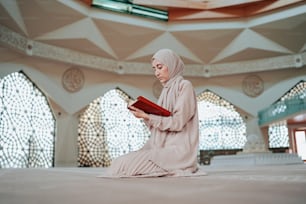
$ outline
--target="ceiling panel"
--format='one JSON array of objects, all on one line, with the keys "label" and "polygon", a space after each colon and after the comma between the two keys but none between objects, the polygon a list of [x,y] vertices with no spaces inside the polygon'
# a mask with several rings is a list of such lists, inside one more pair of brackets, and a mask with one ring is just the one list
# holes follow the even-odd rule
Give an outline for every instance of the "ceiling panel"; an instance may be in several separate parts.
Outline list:
[{"label": "ceiling panel", "polygon": [[294,52],[299,52],[305,44],[306,42],[306,14],[301,14],[303,15],[300,15],[284,19],[267,23],[251,28],[254,30],[258,33],[293,51]]},{"label": "ceiling panel", "polygon": [[[204,65],[234,62],[238,62],[256,59],[267,59],[280,56],[300,54],[306,43],[306,2],[297,0],[283,2],[273,1],[249,1],[242,6],[236,4],[225,7],[221,6],[222,0],[217,1],[218,9],[199,10],[198,12],[212,12],[219,17],[209,16],[205,19],[198,18],[194,20],[170,21],[166,22],[153,20],[132,15],[113,12],[91,7],[78,0],[71,1],[37,0],[26,1],[22,0],[0,1],[0,23],[12,31],[32,40],[54,45],[63,48],[67,48],[84,53],[122,62],[137,63],[149,63],[151,57],[157,49],[166,47],[173,49],[183,58],[186,65]],[[245,9],[259,14],[247,17],[240,13]],[[240,18],[235,18],[223,16],[224,14],[239,15]],[[189,13],[190,9],[181,6],[177,9],[182,9]],[[212,3],[214,1],[206,1]]]},{"label": "ceiling panel", "polygon": [[99,57],[114,59],[114,57],[102,50],[98,46],[87,39],[81,39],[75,38],[77,39],[70,39],[50,40],[40,40],[40,42],[41,42],[52,45],[77,51],[88,54],[96,56],[101,56]]},{"label": "ceiling panel", "polygon": [[[279,52],[275,52],[271,51],[261,50],[252,48],[249,48],[242,50],[230,56],[224,58],[218,61],[218,63],[225,63],[236,62],[240,60],[238,59],[244,59],[245,61],[249,60],[266,59],[281,56]],[[284,56],[286,55],[284,54],[283,54]]]},{"label": "ceiling panel", "polygon": [[222,30],[218,29],[219,30],[205,30],[185,31],[173,32],[172,34],[187,47],[201,59],[206,65],[236,37],[241,33],[241,29],[226,29]]},{"label": "ceiling panel", "polygon": [[26,36],[26,29],[23,22],[23,18],[20,13],[17,4],[14,10],[9,7],[5,4],[0,2],[0,24],[5,26],[15,32],[17,32],[24,36],[25,34]]},{"label": "ceiling panel", "polygon": [[[117,55],[119,59],[124,60],[128,60],[127,57],[159,36],[163,31],[158,30],[154,29],[131,25],[126,25],[128,24],[114,22],[99,20],[96,19],[95,22],[98,28],[114,51]],[[137,59],[141,61],[140,58]]]},{"label": "ceiling panel", "polygon": [[68,25],[77,21],[80,19],[84,18],[84,15],[77,11],[60,3],[61,2],[47,0],[41,1],[37,0],[32,0],[30,1],[18,1],[19,8],[23,17],[23,20],[27,28],[28,32],[30,38],[34,38],[36,37],[52,31],[61,27]]}]

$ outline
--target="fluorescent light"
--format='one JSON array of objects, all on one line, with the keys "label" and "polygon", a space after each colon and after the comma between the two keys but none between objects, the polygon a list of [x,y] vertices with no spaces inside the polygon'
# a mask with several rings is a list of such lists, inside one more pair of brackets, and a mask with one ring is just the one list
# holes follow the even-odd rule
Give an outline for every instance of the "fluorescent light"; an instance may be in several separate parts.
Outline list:
[{"label": "fluorescent light", "polygon": [[128,1],[110,0],[93,0],[92,2],[92,6],[99,7],[108,10],[125,13],[141,16],[154,19],[166,21],[168,20],[168,12],[166,11],[141,6],[132,4]]}]

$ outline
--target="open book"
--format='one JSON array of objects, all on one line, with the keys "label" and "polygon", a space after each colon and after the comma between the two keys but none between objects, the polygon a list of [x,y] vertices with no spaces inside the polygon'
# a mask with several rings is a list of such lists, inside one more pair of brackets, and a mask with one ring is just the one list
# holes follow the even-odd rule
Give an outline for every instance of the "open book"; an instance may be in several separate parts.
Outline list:
[{"label": "open book", "polygon": [[144,111],[145,112],[149,114],[153,114],[163,116],[170,116],[171,114],[171,112],[153,102],[149,100],[142,96],[139,96],[136,101],[133,101],[133,102],[129,104],[129,106],[133,106]]}]

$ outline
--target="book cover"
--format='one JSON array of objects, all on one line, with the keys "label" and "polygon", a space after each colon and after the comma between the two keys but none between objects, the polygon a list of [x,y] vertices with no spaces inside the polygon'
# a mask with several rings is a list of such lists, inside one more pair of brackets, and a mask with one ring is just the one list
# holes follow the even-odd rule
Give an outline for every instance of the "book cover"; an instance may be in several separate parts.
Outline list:
[{"label": "book cover", "polygon": [[142,110],[147,113],[149,114],[153,114],[163,116],[170,116],[171,114],[171,112],[164,108],[149,100],[142,96],[139,96],[137,99],[137,100],[130,104],[130,105]]}]

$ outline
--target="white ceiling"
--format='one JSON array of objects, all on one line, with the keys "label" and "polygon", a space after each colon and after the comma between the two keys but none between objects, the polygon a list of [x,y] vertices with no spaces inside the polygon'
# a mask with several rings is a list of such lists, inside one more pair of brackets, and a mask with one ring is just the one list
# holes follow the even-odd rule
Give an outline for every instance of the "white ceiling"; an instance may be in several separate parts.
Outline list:
[{"label": "white ceiling", "polygon": [[[4,36],[20,35],[24,39],[41,45],[52,45],[59,49],[67,48],[82,57],[96,57],[90,59],[107,59],[110,64],[120,64],[127,73],[146,73],[139,69],[139,63],[149,63],[151,57],[157,49],[165,47],[173,49],[183,58],[190,75],[198,75],[209,76],[236,73],[252,72],[285,68],[290,68],[295,62],[285,65],[281,63],[298,57],[302,62],[301,66],[305,66],[306,34],[306,6],[305,1],[297,1],[298,3],[254,15],[237,18],[228,18],[181,20],[172,20],[167,22],[152,20],[126,14],[120,14],[91,7],[78,0],[0,0],[0,13],[1,37],[0,46],[11,49],[16,49],[17,43],[13,40],[9,43],[5,40]],[[99,68],[99,64],[95,66],[88,63],[83,64],[84,60],[78,63],[89,68]],[[64,61],[67,59],[53,57],[53,59]],[[79,60],[70,60],[69,62],[77,64]],[[269,6],[278,1],[270,1]],[[236,65],[240,65],[238,70],[234,70]],[[36,55],[48,58],[47,55]],[[273,64],[274,60],[278,62]]]}]

